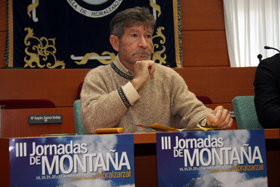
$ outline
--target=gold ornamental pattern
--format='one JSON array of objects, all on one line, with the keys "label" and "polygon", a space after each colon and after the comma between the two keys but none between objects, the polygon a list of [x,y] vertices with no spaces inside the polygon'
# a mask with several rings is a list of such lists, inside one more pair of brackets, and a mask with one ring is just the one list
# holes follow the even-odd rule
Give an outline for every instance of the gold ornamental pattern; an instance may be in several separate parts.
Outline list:
[{"label": "gold ornamental pattern", "polygon": [[51,38],[47,39],[46,37],[41,37],[39,38],[34,36],[33,29],[29,27],[24,28],[24,30],[28,32],[27,33],[24,39],[24,43],[26,47],[25,50],[25,54],[28,55],[24,57],[24,61],[25,63],[24,68],[30,67],[31,68],[39,67],[40,68],[44,68],[46,67],[50,69],[58,68],[65,69],[65,65],[64,61],[58,60],[57,59],[55,55],[57,51],[55,45],[55,38]]},{"label": "gold ornamental pattern", "polygon": [[[39,38],[34,36],[33,29],[26,27],[24,30],[28,32],[24,39],[25,47],[26,45],[25,52],[26,56],[24,58],[25,63],[24,68],[30,67],[31,68],[50,68],[48,69],[58,68],[65,69],[65,62],[61,60],[57,60],[55,53],[57,52],[55,45],[55,38],[48,39],[44,37]],[[153,37],[153,55],[152,59],[157,63],[162,64],[167,64],[166,60],[167,56],[165,53],[166,51],[165,42],[166,44],[166,38],[163,32],[165,28],[161,26],[156,29],[155,35]],[[79,57],[75,59],[75,55],[71,55],[71,59],[75,61],[73,62],[78,65],[83,65],[87,64],[91,60],[95,60],[99,61],[102,65],[111,64],[114,60],[116,56],[115,52],[103,51],[100,55],[93,51],[84,54],[84,56]],[[39,0],[35,0],[27,7],[27,13],[30,18],[33,17],[35,22],[37,17],[31,16],[31,12],[35,10],[39,5]],[[157,4],[154,1],[150,0],[150,5],[156,12],[155,16],[160,18],[161,14],[161,7]]]},{"label": "gold ornamental pattern", "polygon": [[28,4],[27,10],[27,14],[29,17],[30,19],[32,17],[31,14],[32,11],[36,9],[39,5],[39,0],[37,0],[33,1],[29,6]]},{"label": "gold ornamental pattern", "polygon": [[[162,64],[167,64],[166,60],[167,56],[165,53],[166,49],[165,45],[164,45],[166,42],[166,38],[164,34],[163,33],[164,27],[161,26],[157,28],[156,31],[155,35],[153,37],[153,44],[154,42],[153,49],[153,55],[152,59],[157,63]],[[91,52],[87,53],[83,56],[81,61],[74,61],[75,63],[79,65],[83,65],[88,63],[88,60],[93,59],[97,60],[103,65],[112,63],[114,60],[116,55],[112,52],[105,51],[100,55],[95,52]],[[157,11],[157,15],[159,18],[161,14],[161,7],[155,3],[151,0],[150,1],[150,6]],[[106,59],[102,59],[105,55],[110,56],[110,58]]]},{"label": "gold ornamental pattern", "polygon": [[[166,48],[163,44],[167,43],[166,42],[166,38],[162,32],[163,29],[164,31],[164,27],[158,27],[155,35],[153,36],[153,40],[157,40],[159,42],[154,42],[154,46],[153,47],[154,51],[153,56],[153,60],[157,63],[162,64],[166,64],[166,57],[167,57],[165,53],[166,49]],[[159,45],[160,44],[162,45]]]},{"label": "gold ornamental pattern", "polygon": [[[99,54],[94,52],[88,53],[86,53],[81,61],[74,61],[75,63],[79,65],[83,65],[87,63],[90,58],[96,57],[95,59],[99,61],[100,63],[104,65],[109,64],[111,64],[114,60],[116,56],[115,53],[107,51],[104,51],[100,56]],[[106,59],[102,59],[102,57],[106,56],[106,55],[110,57]]]}]

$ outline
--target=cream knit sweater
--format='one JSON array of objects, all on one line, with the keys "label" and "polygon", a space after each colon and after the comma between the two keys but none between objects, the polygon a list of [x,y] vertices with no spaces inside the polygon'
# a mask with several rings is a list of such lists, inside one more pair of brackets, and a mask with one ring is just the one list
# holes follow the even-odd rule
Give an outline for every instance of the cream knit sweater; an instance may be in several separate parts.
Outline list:
[{"label": "cream knit sweater", "polygon": [[151,130],[135,126],[141,124],[147,125],[155,123],[173,127],[175,118],[176,128],[183,128],[194,129],[201,120],[205,119],[206,115],[213,110],[205,107],[188,88],[183,78],[176,72],[170,68],[157,64],[155,66],[155,73],[144,85],[138,93],[129,81],[133,78],[133,74],[126,69],[120,62],[117,56],[115,60],[111,65],[100,66],[91,70],[86,76],[84,82],[81,94],[81,112],[83,124],[89,133],[95,133],[95,128],[118,127],[124,127],[125,132],[130,132],[149,131]]}]

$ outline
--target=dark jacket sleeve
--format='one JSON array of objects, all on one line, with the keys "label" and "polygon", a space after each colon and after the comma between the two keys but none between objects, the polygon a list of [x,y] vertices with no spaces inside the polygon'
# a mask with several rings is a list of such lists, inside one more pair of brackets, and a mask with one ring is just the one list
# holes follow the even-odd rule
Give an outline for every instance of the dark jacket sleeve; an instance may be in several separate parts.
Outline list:
[{"label": "dark jacket sleeve", "polygon": [[258,66],[256,71],[254,84],[255,88],[255,102],[258,118],[260,122],[264,128],[280,128],[280,55],[278,54],[270,58],[264,59]]}]

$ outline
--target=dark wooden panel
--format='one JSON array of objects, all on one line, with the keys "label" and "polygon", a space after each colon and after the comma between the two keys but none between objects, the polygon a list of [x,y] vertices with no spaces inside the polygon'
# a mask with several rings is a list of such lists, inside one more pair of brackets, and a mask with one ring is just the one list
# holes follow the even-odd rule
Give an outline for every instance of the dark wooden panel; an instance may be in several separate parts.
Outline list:
[{"label": "dark wooden panel", "polygon": [[7,7],[6,2],[7,4],[6,0],[1,0],[0,3],[0,31],[7,31]]},{"label": "dark wooden panel", "polygon": [[[55,70],[34,70],[28,69],[24,70],[16,69],[0,69],[0,99],[48,99],[54,102],[56,106],[61,107],[68,106],[72,106],[77,96],[78,87],[80,83],[84,78],[89,69],[77,69]],[[185,80],[190,88],[196,95],[209,96],[214,103],[231,103],[232,98],[238,95],[254,95],[253,84],[256,67],[248,68],[239,68],[215,67],[204,68],[198,67],[196,68],[187,68],[175,69]]]},{"label": "dark wooden panel", "polygon": [[0,3],[0,68],[6,67],[4,56],[5,50],[6,41],[7,29],[7,4],[6,0],[1,0]]},{"label": "dark wooden panel", "polygon": [[0,68],[6,67],[4,56],[5,50],[6,40],[6,36],[7,32],[3,31],[0,31]]},{"label": "dark wooden panel", "polygon": [[[139,156],[135,155],[135,186],[140,187],[157,187],[157,162],[156,155]],[[148,151],[144,148],[148,147],[149,144],[147,144],[143,146],[143,148],[139,151],[143,151],[146,152]],[[137,151],[137,147],[135,147],[135,151]]]},{"label": "dark wooden panel", "polygon": [[57,107],[72,106],[74,101],[77,97],[77,93],[79,85],[83,80],[85,76],[89,69],[68,69],[62,70],[58,69],[52,70],[43,69],[45,70],[37,69],[0,69],[0,99],[47,99],[53,101]]},{"label": "dark wooden panel", "polygon": [[[279,170],[280,164],[279,160],[280,156],[280,152],[279,148],[277,149],[279,150],[267,150],[266,153],[267,167],[268,185],[270,187],[275,187],[279,186],[279,176],[280,178]],[[272,143],[276,144],[275,146],[274,144],[275,148],[278,142],[278,147],[279,147],[280,143],[279,139],[277,143],[277,141]],[[268,142],[267,143],[268,145]]]},{"label": "dark wooden panel", "polygon": [[241,95],[254,95],[254,90],[253,83],[256,69],[255,67],[241,68],[225,68],[227,67],[215,68],[210,67],[208,68],[188,68],[176,69],[177,72],[183,77],[192,92],[193,91],[196,95],[208,96],[214,103],[231,103],[232,99],[236,96]]},{"label": "dark wooden panel", "polygon": [[182,31],[182,38],[183,60],[183,66],[186,67],[212,66],[230,66],[229,58],[228,56],[226,40],[225,31]]},{"label": "dark wooden panel", "polygon": [[10,185],[10,172],[9,151],[9,139],[0,138],[0,163],[1,167],[0,172],[0,186],[3,187],[9,187]]},{"label": "dark wooden panel", "polygon": [[[1,132],[0,137],[17,137],[36,136],[40,136],[44,134],[58,134],[71,133],[75,133],[74,116],[72,107],[66,107],[64,108],[47,108],[25,109],[8,109],[0,111],[1,113],[1,119],[0,126]],[[28,115],[56,115],[61,113],[62,117],[62,124],[34,124],[30,125],[28,122]]]},{"label": "dark wooden panel", "polygon": [[224,30],[225,28],[224,24],[223,5],[223,0],[182,0],[181,3],[181,15],[182,30]]}]

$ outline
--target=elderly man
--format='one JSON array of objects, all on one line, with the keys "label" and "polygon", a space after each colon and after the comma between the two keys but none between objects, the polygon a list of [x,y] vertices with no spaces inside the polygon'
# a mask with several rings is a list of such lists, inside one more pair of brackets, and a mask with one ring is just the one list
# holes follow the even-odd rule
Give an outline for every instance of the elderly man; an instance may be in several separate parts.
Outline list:
[{"label": "elderly man", "polygon": [[135,125],[140,124],[147,125],[157,123],[166,126],[173,127],[175,121],[177,128],[196,129],[198,125],[206,127],[209,126],[219,129],[225,129],[231,127],[232,123],[232,119],[227,110],[220,106],[212,110],[203,105],[188,88],[183,78],[176,72],[170,68],[157,64],[150,59],[153,51],[153,45],[152,38],[155,21],[152,15],[147,8],[137,7],[125,10],[119,13],[111,20],[110,27],[110,43],[118,55],[112,64],[104,66],[100,66],[90,71],[85,78],[81,94],[81,111],[83,124],[89,133],[95,133],[96,128],[124,127],[125,132],[137,132],[147,130]]}]

